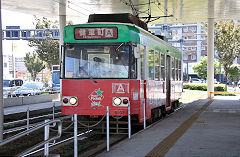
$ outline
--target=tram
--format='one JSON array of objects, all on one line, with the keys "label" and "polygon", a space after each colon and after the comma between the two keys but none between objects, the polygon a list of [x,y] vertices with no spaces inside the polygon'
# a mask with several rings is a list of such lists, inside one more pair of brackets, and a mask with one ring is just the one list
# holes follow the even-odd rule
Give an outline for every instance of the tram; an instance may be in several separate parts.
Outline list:
[{"label": "tram", "polygon": [[62,114],[67,115],[71,115],[75,114],[82,115],[87,115],[102,116],[106,114],[106,107],[109,105],[110,115],[115,116],[128,116],[128,104],[131,108],[131,116],[136,117],[139,123],[143,122],[144,106],[145,104],[145,115],[147,120],[160,116],[164,113],[174,110],[178,105],[182,90],[182,82],[181,78],[182,70],[182,56],[180,51],[169,44],[165,41],[147,31],[145,25],[130,14],[124,14],[123,18],[120,18],[121,14],[95,14],[89,16],[89,22],[85,24],[73,25],[64,27],[64,43],[62,55],[61,71],[62,85]]}]

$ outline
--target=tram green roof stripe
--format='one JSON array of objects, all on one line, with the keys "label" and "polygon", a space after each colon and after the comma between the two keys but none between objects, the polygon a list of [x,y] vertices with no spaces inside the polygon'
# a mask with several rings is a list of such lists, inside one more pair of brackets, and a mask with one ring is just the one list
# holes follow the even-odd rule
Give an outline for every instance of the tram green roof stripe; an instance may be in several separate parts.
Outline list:
[{"label": "tram green roof stripe", "polygon": [[[112,42],[131,42],[140,43],[140,41],[139,30],[133,26],[116,24],[84,24],[80,25],[74,25],[66,26],[64,29],[64,42],[67,43],[95,43]],[[74,39],[74,28],[76,28],[77,27],[117,27],[118,29],[118,38],[116,39],[97,39],[77,40]]]},{"label": "tram green roof stripe", "polygon": [[[132,25],[124,24],[99,24],[94,23],[90,24],[72,25],[64,27],[64,42],[67,43],[94,43],[115,42],[129,42],[138,43],[148,47],[150,49],[159,51],[159,52],[168,54],[171,56],[181,59],[182,57],[181,52],[176,48],[172,46],[168,43],[155,36],[143,29],[139,27],[136,27]],[[79,40],[75,40],[74,37],[74,28],[78,28],[76,27],[117,27],[118,29],[118,38],[116,39],[95,39]]]}]

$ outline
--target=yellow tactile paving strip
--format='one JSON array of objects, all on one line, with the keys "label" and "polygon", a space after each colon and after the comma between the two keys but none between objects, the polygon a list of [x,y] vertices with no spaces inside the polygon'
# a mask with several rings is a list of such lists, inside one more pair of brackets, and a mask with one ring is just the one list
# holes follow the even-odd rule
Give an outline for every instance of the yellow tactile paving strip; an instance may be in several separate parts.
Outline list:
[{"label": "yellow tactile paving strip", "polygon": [[151,151],[145,156],[147,157],[163,157],[171,148],[178,140],[191,126],[198,118],[201,114],[201,113],[205,111],[209,105],[213,102],[213,100],[209,100],[208,102],[201,107],[201,109],[200,109],[188,119],[184,122],[176,129],[167,137],[160,143]]}]

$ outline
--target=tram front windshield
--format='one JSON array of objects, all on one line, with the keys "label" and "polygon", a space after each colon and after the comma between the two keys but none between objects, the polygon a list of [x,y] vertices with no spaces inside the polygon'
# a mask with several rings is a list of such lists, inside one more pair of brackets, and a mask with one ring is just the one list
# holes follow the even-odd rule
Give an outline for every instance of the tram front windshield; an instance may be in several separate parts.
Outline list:
[{"label": "tram front windshield", "polygon": [[122,43],[117,44],[119,45],[86,45],[74,44],[65,46],[65,70],[64,72],[65,78],[84,78],[82,79],[89,78],[130,78],[129,72],[129,68],[130,56],[132,52],[130,49],[131,48],[128,44],[127,46]]}]

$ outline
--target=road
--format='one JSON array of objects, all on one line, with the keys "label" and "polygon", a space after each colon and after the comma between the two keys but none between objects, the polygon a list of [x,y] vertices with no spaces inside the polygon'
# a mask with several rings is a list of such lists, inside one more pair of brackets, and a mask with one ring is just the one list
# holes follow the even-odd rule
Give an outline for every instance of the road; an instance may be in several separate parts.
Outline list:
[{"label": "road", "polygon": [[4,115],[16,114],[17,113],[26,112],[28,109],[28,107],[30,111],[38,110],[43,109],[52,108],[54,104],[55,106],[56,107],[61,106],[61,102],[59,101],[54,101],[50,102],[46,102],[44,103],[32,104],[26,105],[16,106],[4,108]]}]

